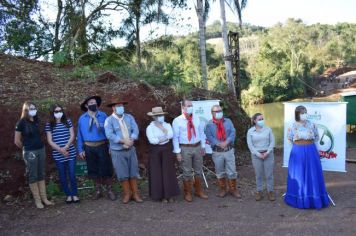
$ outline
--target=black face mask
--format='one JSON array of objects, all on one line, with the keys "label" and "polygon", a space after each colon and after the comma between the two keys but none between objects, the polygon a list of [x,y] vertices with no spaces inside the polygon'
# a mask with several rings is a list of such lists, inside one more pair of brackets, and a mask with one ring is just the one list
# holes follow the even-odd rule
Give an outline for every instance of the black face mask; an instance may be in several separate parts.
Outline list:
[{"label": "black face mask", "polygon": [[97,110],[97,105],[95,104],[91,105],[88,105],[88,109],[93,112],[96,112]]}]

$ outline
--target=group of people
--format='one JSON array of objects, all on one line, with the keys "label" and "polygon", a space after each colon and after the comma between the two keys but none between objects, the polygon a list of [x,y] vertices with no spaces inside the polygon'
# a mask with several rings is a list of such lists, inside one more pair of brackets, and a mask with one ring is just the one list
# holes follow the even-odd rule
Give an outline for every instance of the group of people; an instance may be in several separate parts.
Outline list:
[{"label": "group of people", "polygon": [[[112,188],[113,170],[122,186],[122,202],[126,204],[132,200],[138,203],[144,202],[139,193],[137,181],[139,172],[135,143],[139,136],[139,129],[134,117],[124,111],[128,102],[118,99],[111,101],[106,105],[113,111],[109,117],[99,109],[103,100],[98,96],[90,96],[83,101],[80,106],[83,112],[78,121],[77,136],[75,148],[75,133],[71,120],[67,118],[62,106],[54,103],[50,110],[50,119],[45,126],[47,141],[52,149],[52,155],[57,167],[62,188],[66,196],[65,203],[79,203],[75,172],[76,158],[77,154],[86,161],[89,178],[93,180],[95,187],[94,199],[99,199],[105,193],[110,200],[116,200],[117,196]],[[146,129],[146,135],[150,144],[148,165],[149,195],[154,201],[173,202],[180,193],[174,162],[176,157],[182,170],[184,201],[193,202],[193,195],[203,199],[209,199],[202,186],[203,162],[206,142],[211,146],[219,190],[217,196],[224,197],[229,194],[236,198],[241,198],[241,194],[237,186],[237,176],[234,145],[236,136],[236,131],[231,120],[225,116],[221,107],[215,104],[211,109],[212,119],[206,124],[193,114],[193,103],[189,100],[182,100],[182,114],[174,119],[172,125],[165,121],[166,112],[160,107],[154,107],[147,115],[153,119]],[[288,132],[288,139],[294,144],[289,161],[287,192],[285,198],[285,203],[298,208],[320,208],[328,205],[328,196],[326,191],[318,153],[314,143],[318,138],[317,127],[306,119],[306,109],[298,107],[296,111],[296,122]],[[54,204],[47,199],[45,183],[45,150],[41,135],[41,125],[35,104],[25,101],[22,110],[21,119],[17,122],[15,132],[15,144],[22,149],[31,191],[37,208]],[[275,201],[273,172],[274,164],[273,150],[275,142],[272,129],[265,126],[263,114],[257,113],[252,118],[252,126],[247,133],[247,143],[250,150],[256,178],[256,190],[255,201],[263,200],[264,178],[267,186],[267,196],[270,201]]]}]

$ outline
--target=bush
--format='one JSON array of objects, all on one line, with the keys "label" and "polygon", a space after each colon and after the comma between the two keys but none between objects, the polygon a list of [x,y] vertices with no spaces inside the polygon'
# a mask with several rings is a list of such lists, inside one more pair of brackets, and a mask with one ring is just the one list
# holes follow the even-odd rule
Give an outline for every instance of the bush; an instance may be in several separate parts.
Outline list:
[{"label": "bush", "polygon": [[72,77],[73,76],[77,78],[85,80],[88,79],[94,79],[96,75],[92,69],[88,66],[79,67],[77,66],[72,73]]}]

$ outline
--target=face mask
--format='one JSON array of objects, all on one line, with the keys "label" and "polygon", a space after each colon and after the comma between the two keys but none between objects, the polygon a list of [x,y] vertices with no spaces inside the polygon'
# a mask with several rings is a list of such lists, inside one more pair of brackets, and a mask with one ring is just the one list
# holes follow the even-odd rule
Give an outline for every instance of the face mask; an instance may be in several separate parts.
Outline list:
[{"label": "face mask", "polygon": [[190,114],[189,115],[193,113],[193,107],[187,107],[186,112],[188,113],[186,114]]},{"label": "face mask", "polygon": [[120,116],[124,114],[124,107],[122,106],[118,106],[120,107],[116,107],[115,110],[118,116],[119,114]]},{"label": "face mask", "polygon": [[164,116],[158,116],[157,119],[158,122],[160,123],[164,123]]},{"label": "face mask", "polygon": [[54,113],[54,117],[57,119],[61,119],[63,115],[63,112],[57,112],[59,113]]},{"label": "face mask", "polygon": [[307,119],[307,115],[308,117],[307,113],[302,114],[300,116],[300,120],[302,121],[306,121]]},{"label": "face mask", "polygon": [[218,112],[215,114],[215,118],[219,120],[222,119],[223,115],[223,112]]},{"label": "face mask", "polygon": [[256,122],[257,125],[261,127],[264,127],[265,123],[264,120],[260,120]]},{"label": "face mask", "polygon": [[37,112],[37,110],[29,110],[29,116],[33,117],[36,116]]},{"label": "face mask", "polygon": [[95,104],[91,105],[88,105],[88,109],[93,112],[96,112],[97,110],[97,105]]}]

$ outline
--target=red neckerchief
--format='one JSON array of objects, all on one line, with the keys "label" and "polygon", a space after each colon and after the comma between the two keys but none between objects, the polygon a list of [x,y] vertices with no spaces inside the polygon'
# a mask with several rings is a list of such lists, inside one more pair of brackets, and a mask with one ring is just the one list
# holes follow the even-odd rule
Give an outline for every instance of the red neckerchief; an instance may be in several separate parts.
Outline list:
[{"label": "red neckerchief", "polygon": [[194,135],[196,137],[195,127],[194,126],[193,122],[192,118],[193,120],[193,115],[190,115],[190,116],[186,113],[184,113],[185,116],[188,122],[187,123],[188,136],[188,140],[190,141],[192,137],[192,130]]},{"label": "red neckerchief", "polygon": [[213,118],[213,123],[217,125],[217,129],[216,134],[217,132],[217,138],[221,141],[225,141],[226,139],[226,133],[224,125],[223,126],[224,119],[223,117],[219,120],[214,117]]}]

